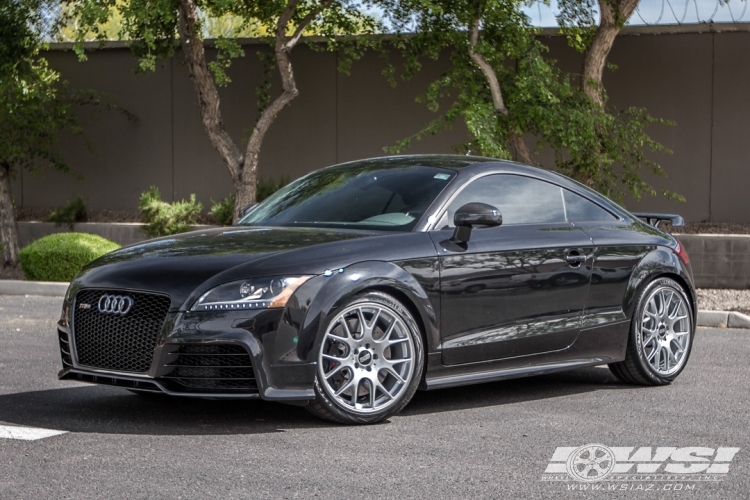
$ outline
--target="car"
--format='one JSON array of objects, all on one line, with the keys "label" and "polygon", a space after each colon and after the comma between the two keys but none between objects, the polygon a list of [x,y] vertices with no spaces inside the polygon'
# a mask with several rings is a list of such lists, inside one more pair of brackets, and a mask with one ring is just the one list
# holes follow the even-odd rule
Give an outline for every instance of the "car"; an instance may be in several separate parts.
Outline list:
[{"label": "car", "polygon": [[58,332],[63,367],[58,378],[121,387],[137,394],[207,398],[253,398],[304,406],[317,417],[343,424],[379,423],[404,409],[416,392],[608,364],[615,377],[629,384],[662,385],[672,382],[686,366],[695,336],[696,296],[688,254],[675,238],[655,227],[665,219],[676,226],[684,222],[676,215],[631,213],[582,184],[551,171],[497,159],[454,155],[415,155],[369,159],[333,166],[305,175],[249,209],[236,225],[163,237],[119,249],[92,262],[72,281],[64,299]]}]

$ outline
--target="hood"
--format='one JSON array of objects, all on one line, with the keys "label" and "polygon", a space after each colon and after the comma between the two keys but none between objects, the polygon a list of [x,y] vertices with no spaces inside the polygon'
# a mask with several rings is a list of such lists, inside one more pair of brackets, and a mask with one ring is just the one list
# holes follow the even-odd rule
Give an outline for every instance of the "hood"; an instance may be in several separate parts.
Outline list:
[{"label": "hood", "polygon": [[197,286],[218,273],[255,260],[315,245],[371,236],[369,232],[312,228],[287,228],[241,227],[232,227],[202,230],[157,239],[119,249],[91,262],[73,282],[74,289],[86,287],[156,291],[170,295],[173,307],[178,307]]}]

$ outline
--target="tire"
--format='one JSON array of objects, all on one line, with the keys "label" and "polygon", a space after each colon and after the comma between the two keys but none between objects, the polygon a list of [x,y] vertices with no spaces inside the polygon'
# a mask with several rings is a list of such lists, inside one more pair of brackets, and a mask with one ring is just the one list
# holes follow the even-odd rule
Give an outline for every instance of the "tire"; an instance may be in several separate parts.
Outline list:
[{"label": "tire", "polygon": [[327,321],[318,356],[318,366],[314,387],[316,399],[310,402],[306,407],[310,413],[322,419],[343,424],[373,424],[383,421],[402,410],[412,398],[420,382],[424,363],[422,335],[413,317],[406,307],[390,295],[374,291],[357,296],[335,311]]},{"label": "tire", "polygon": [[638,293],[632,319],[625,360],[621,362],[609,364],[610,371],[621,381],[631,384],[650,386],[670,384],[680,374],[686,365],[691,351],[695,334],[695,328],[692,306],[683,288],[675,281],[669,278],[657,278],[651,282]]}]

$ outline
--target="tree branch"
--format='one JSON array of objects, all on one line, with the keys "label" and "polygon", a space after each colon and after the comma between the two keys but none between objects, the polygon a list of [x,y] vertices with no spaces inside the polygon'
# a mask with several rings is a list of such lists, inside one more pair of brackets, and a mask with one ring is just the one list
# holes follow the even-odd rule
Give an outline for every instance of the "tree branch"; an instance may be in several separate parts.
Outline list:
[{"label": "tree branch", "polygon": [[293,17],[298,6],[299,0],[289,0],[283,14],[278,18],[274,44],[274,51],[281,82],[282,92],[261,114],[253,129],[248,142],[243,168],[243,177],[242,181],[253,194],[247,198],[254,202],[255,194],[255,187],[260,150],[265,136],[279,113],[299,94],[294,76],[290,55],[291,50],[296,44],[302,33],[320,12],[332,4],[333,0],[326,0],[320,3],[319,6],[302,19],[290,40],[286,35],[289,23]]},{"label": "tree branch", "polygon": [[600,21],[590,45],[584,53],[581,87],[586,96],[594,103],[601,107],[604,107],[604,98],[602,90],[603,71],[609,54],[617,36],[638,5],[639,0],[598,0],[600,11]]},{"label": "tree branch", "polygon": [[195,0],[179,0],[179,31],[181,47],[186,61],[190,77],[193,83],[199,104],[202,121],[210,141],[229,169],[232,176],[235,180],[241,176],[242,156],[239,149],[226,131],[221,114],[219,94],[207,65],[203,43],[197,31],[196,25],[198,16]]},{"label": "tree branch", "polygon": [[332,5],[333,0],[326,0],[321,2],[317,8],[315,8],[303,18],[292,37],[285,43],[285,50],[290,51],[295,46],[301,37],[304,31],[311,23],[319,13]]},{"label": "tree branch", "polygon": [[[477,3],[477,17],[473,20],[469,29],[469,54],[472,61],[477,65],[484,75],[489,85],[494,109],[499,114],[506,116],[510,113],[504,102],[501,87],[495,71],[483,55],[476,52],[476,48],[479,41],[479,25],[481,17],[481,13],[479,5]],[[535,165],[534,161],[529,151],[521,134],[511,131],[508,137],[507,145],[514,159],[530,165]]]},{"label": "tree branch", "polygon": [[479,29],[480,15],[479,13],[470,26],[470,37],[469,54],[471,59],[479,68],[485,76],[489,85],[494,108],[499,114],[508,115],[508,110],[504,103],[501,88],[496,73],[488,62],[485,57],[475,51],[479,37]]}]

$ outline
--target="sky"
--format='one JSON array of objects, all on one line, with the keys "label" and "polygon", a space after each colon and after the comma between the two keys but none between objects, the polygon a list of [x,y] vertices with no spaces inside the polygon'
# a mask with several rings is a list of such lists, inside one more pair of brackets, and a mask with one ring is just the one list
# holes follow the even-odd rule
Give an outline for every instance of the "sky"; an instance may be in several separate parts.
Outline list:
[{"label": "sky", "polygon": [[[641,0],[638,9],[631,18],[628,24],[633,25],[645,25],[692,24],[710,22],[750,22],[750,10],[748,6],[749,0],[730,0],[726,1],[714,0]],[[534,25],[540,27],[556,27],[555,15],[557,4],[556,0],[551,0],[551,6],[549,7],[540,2],[524,9]]]},{"label": "sky", "polygon": [[[750,0],[641,0],[638,8],[629,21],[628,25],[654,25],[693,24],[711,22],[750,22]],[[539,1],[524,10],[531,20],[533,25],[539,27],[556,27],[555,14],[557,10],[557,0],[550,0],[550,7]],[[377,16],[382,18],[382,11],[370,8],[364,9]]]}]

